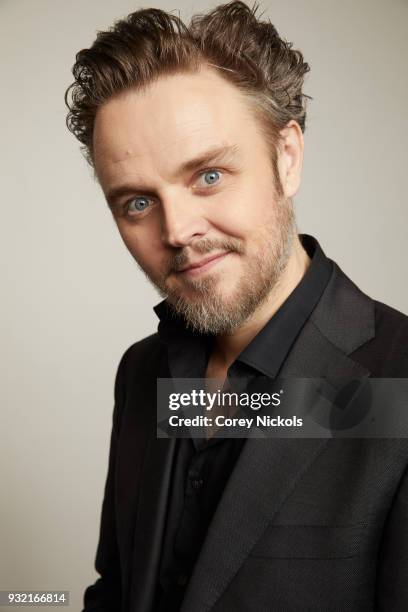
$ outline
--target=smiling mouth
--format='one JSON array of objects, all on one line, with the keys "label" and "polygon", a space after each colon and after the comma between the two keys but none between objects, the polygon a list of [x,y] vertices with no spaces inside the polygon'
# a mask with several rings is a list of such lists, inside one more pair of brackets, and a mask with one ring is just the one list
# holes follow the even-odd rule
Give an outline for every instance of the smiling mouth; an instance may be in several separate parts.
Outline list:
[{"label": "smiling mouth", "polygon": [[214,266],[230,254],[230,251],[226,251],[203,259],[197,262],[190,264],[184,268],[177,271],[177,274],[184,275],[195,276],[200,274],[208,270]]}]

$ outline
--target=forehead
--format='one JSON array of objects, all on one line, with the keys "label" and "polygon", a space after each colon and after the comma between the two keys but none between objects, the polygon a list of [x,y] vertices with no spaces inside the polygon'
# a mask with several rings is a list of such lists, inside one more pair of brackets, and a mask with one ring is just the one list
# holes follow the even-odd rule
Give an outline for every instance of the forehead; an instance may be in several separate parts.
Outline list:
[{"label": "forehead", "polygon": [[95,168],[101,182],[109,181],[132,164],[139,174],[159,173],[165,175],[171,173],[172,168],[210,147],[236,145],[244,147],[249,138],[256,138],[257,126],[251,114],[249,105],[237,88],[210,69],[203,69],[199,72],[178,74],[158,79],[143,91],[131,90],[112,99],[99,108],[95,120],[93,145]]}]

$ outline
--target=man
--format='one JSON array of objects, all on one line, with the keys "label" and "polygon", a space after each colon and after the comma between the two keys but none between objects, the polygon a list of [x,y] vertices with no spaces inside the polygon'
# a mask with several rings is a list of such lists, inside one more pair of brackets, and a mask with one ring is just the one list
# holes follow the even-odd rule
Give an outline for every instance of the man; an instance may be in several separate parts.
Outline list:
[{"label": "man", "polygon": [[131,346],[123,356],[117,374],[110,456],[96,566],[101,577],[85,592],[85,610],[218,612],[284,610],[405,610],[408,606],[408,477],[408,446],[404,439],[185,439],[158,439],[156,429],[156,382],[159,377],[257,380],[261,377],[326,378],[336,388],[336,382],[373,377],[406,377],[408,369],[406,316],[367,297],[326,257],[315,239],[297,234],[292,201],[298,189],[302,166],[306,100],[301,87],[308,68],[301,54],[283,41],[270,23],[262,22],[243,2],[231,2],[193,20],[188,28],[176,17],[154,9],[137,11],[106,32],[100,32],[91,48],[80,51],[74,69],[68,126],[81,142],[100,183],[125,244],[137,263],[166,299],[155,309],[160,321],[158,332]]}]

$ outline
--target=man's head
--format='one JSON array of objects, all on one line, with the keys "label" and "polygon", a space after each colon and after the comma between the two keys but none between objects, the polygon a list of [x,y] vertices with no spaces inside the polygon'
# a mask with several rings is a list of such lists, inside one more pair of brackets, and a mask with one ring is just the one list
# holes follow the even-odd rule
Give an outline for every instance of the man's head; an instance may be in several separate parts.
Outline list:
[{"label": "man's head", "polygon": [[256,311],[276,286],[289,259],[296,230],[291,199],[298,189],[302,159],[302,132],[305,122],[304,97],[301,90],[304,75],[308,69],[300,54],[280,39],[272,24],[259,22],[252,11],[241,2],[233,2],[203,16],[194,17],[189,29],[177,18],[155,9],[139,11],[117,23],[112,31],[100,33],[91,49],[80,51],[73,70],[76,81],[71,87],[71,100],[68,126],[83,144],[88,161],[92,164],[112,211],[125,244],[148,277],[189,324],[198,329],[216,334],[227,333],[238,327]]}]

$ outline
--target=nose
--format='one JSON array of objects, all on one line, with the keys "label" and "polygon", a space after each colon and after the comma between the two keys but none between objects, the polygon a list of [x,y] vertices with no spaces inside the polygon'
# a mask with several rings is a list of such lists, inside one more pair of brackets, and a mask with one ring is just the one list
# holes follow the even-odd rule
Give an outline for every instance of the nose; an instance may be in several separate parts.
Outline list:
[{"label": "nose", "polygon": [[209,229],[210,224],[205,218],[202,213],[201,206],[191,198],[173,196],[162,201],[162,242],[167,246],[178,248],[186,246],[190,244],[192,240],[205,236]]}]

